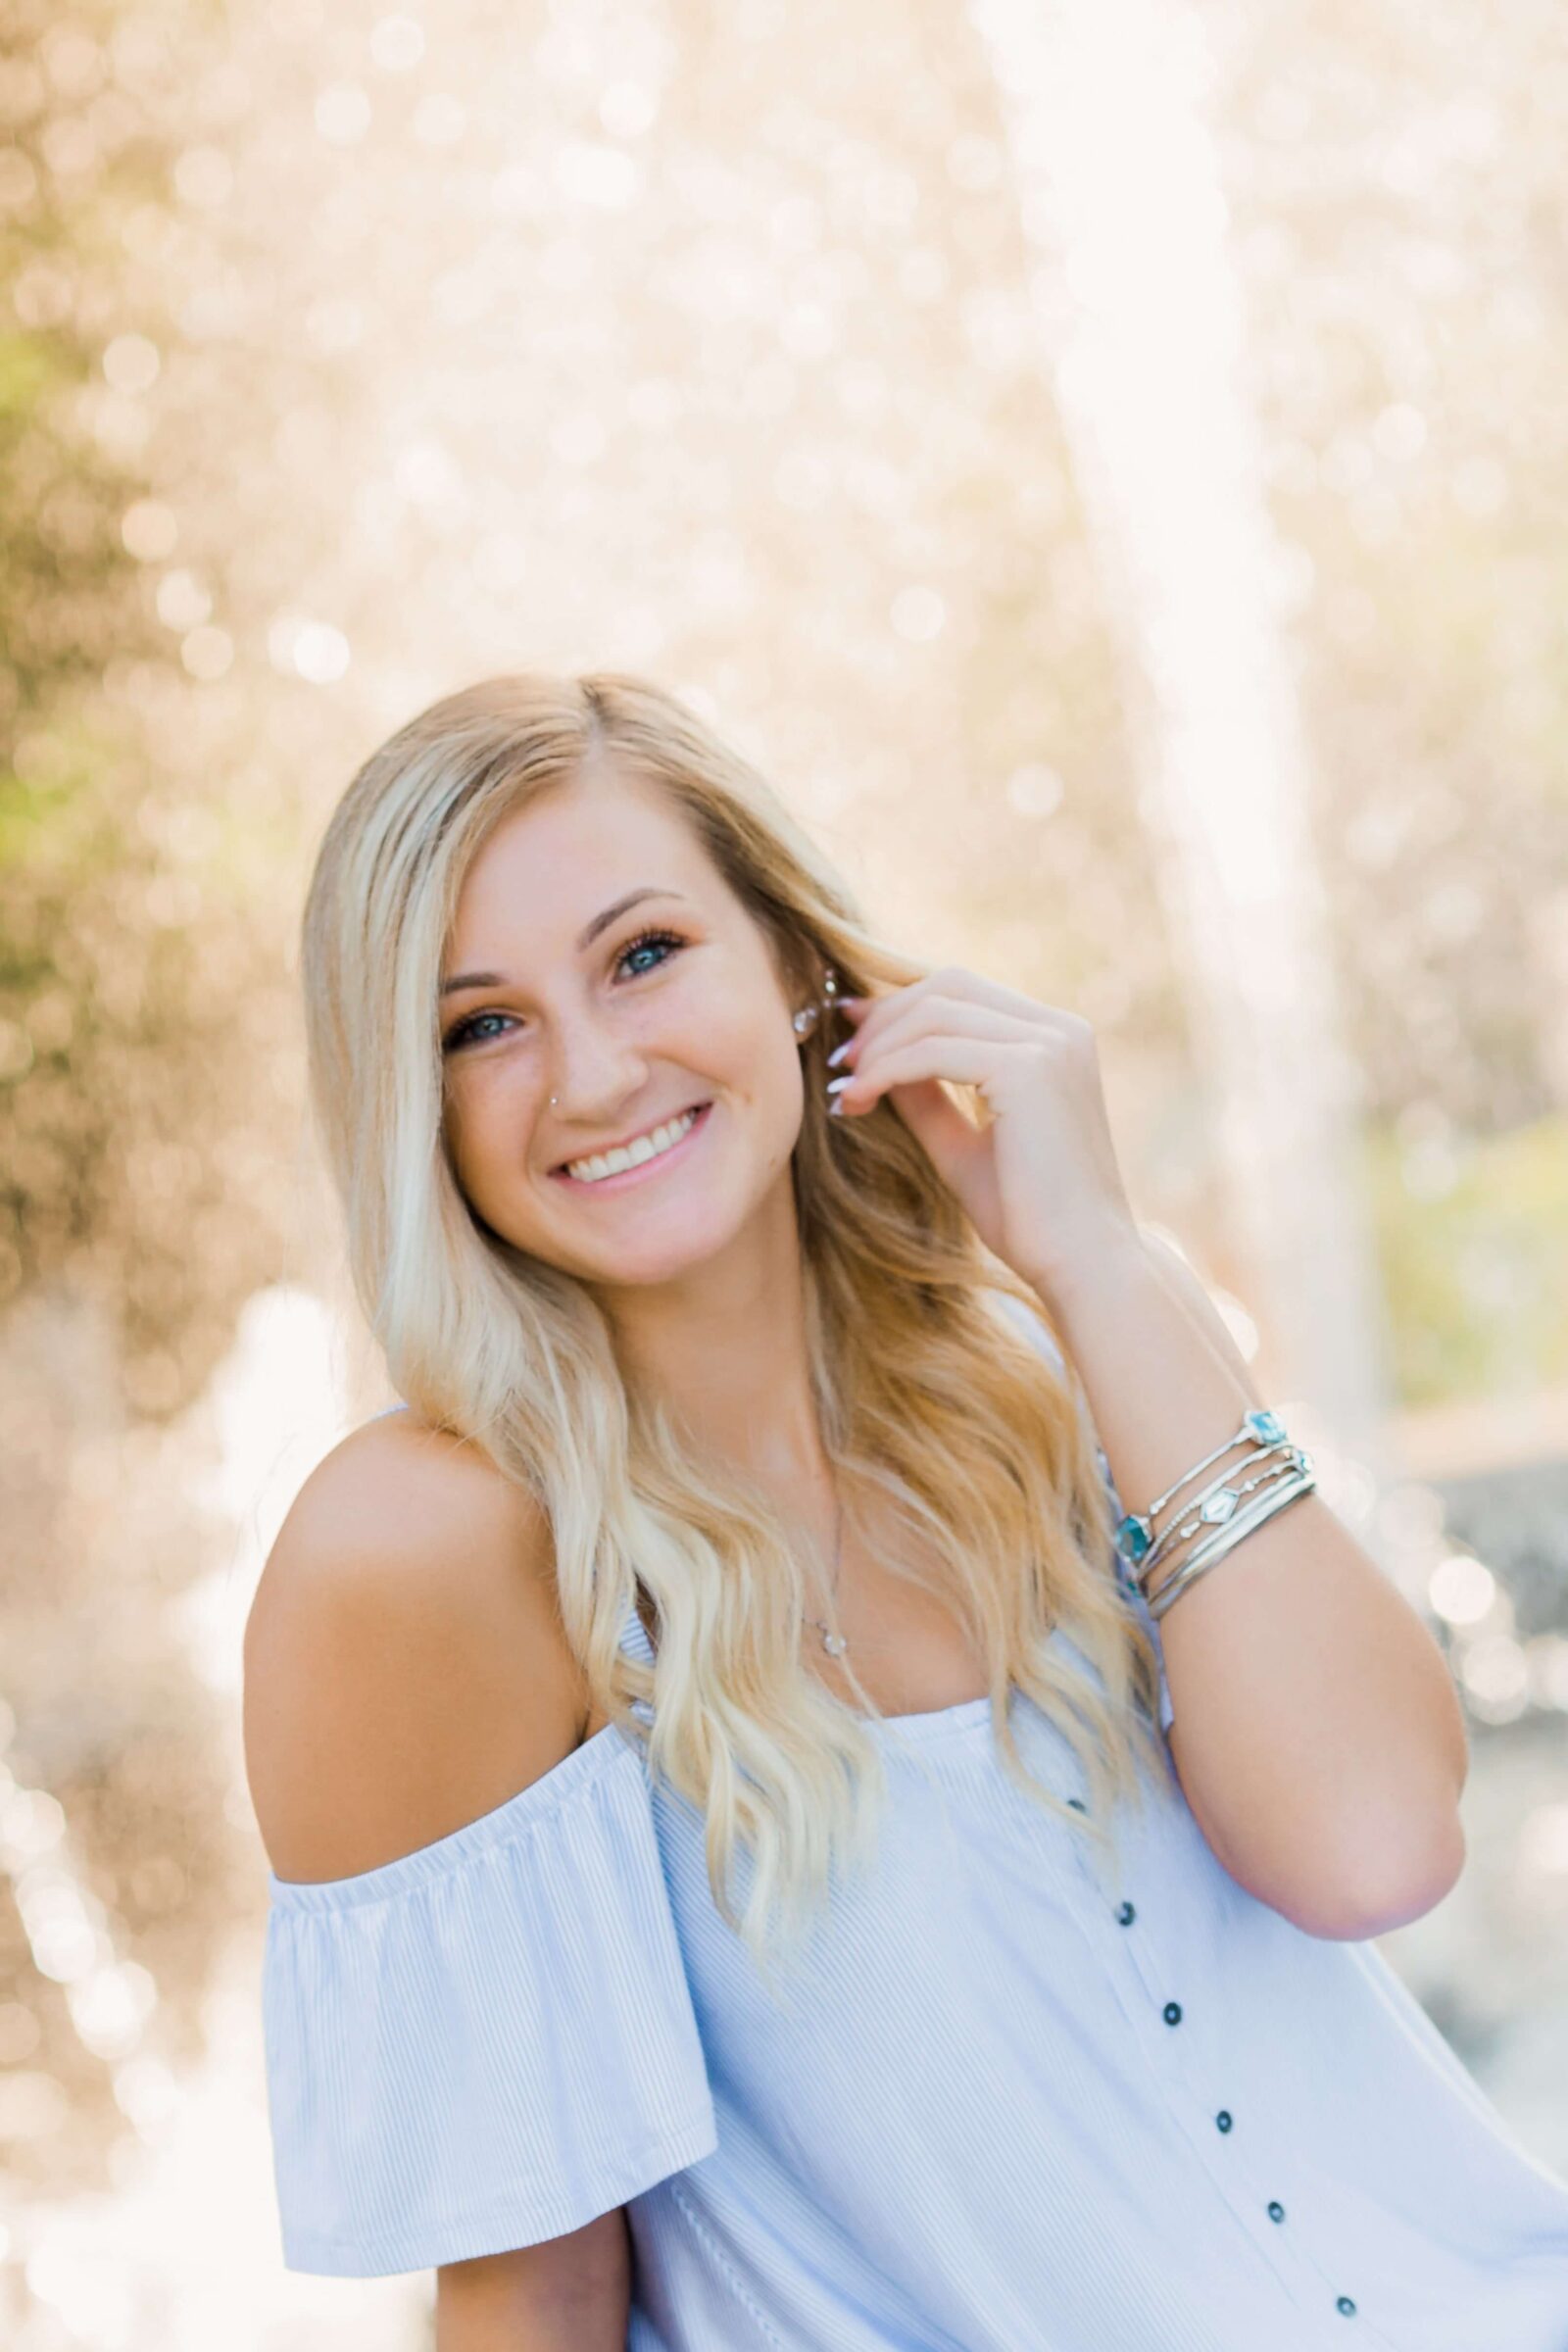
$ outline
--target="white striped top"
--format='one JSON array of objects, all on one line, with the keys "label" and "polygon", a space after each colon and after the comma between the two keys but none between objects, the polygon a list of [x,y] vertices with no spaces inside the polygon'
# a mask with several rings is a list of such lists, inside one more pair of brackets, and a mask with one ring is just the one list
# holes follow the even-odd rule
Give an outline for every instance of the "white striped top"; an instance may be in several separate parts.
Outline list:
[{"label": "white striped top", "polygon": [[[878,1724],[892,1792],[873,1874],[833,1893],[782,2013],[712,1904],[699,1814],[666,1785],[650,1786],[644,1749],[609,1724],[542,1778],[445,1838],[337,1882],[270,1882],[263,1993],[268,2090],[284,2266],[299,2272],[360,2277],[414,2271],[557,2236],[624,2204],[636,2254],[627,2352],[1564,2352],[1568,2344],[1568,2186],[1528,2154],[1373,1943],[1315,1939],[1241,1888],[1206,1846],[1169,1761],[1145,1815],[1124,1825],[1121,1884],[1103,1888],[1081,1839],[1026,1802],[1001,1770],[984,1698]],[[1077,1759],[1042,1711],[1014,1690],[1011,1714],[1026,1760],[1068,1802],[1085,1802]],[[622,1639],[645,1661],[652,1650],[634,1610]]]}]

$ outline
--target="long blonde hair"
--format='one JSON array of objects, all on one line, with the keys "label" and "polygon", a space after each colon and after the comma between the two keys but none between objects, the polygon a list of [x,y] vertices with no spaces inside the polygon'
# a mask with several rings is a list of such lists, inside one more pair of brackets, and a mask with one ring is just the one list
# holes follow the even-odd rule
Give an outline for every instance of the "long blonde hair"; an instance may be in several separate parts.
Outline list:
[{"label": "long blonde hair", "polygon": [[[797,1540],[747,1479],[689,1459],[660,1399],[623,1376],[606,1318],[582,1283],[504,1243],[469,1211],[445,1144],[437,986],[460,888],[476,851],[500,819],[606,757],[662,787],[767,938],[792,1004],[814,999],[823,968],[858,996],[920,979],[930,967],[883,944],[769,784],[672,694],[632,674],[493,677],[440,700],[401,727],[361,767],[328,822],[307,897],[303,967],[312,1091],[319,1131],[344,1204],[354,1281],[397,1392],[427,1422],[461,1436],[539,1499],[552,1530],[562,1620],[596,1707],[648,1744],[648,1763],[703,1816],[709,1876],[719,1912],[768,1975],[781,1939],[804,1930],[840,1864],[865,1864],[887,1780],[876,1737],[800,1659],[808,1593]],[[826,1116],[824,1025],[806,1040],[805,1116],[792,1162],[811,1381],[848,1526],[874,1504],[935,1552],[936,1576],[889,1564],[946,1601],[987,1660],[998,1752],[1015,1785],[1112,1859],[1116,1803],[1143,1800],[1137,1757],[1158,1770],[1155,1645],[1112,1573],[1110,1505],[1078,1378],[1012,1320],[1019,1313],[1052,1345],[1051,1323],[1032,1291],[983,1246],[957,1200],[889,1102],[845,1121]],[[1012,1684],[1048,1713],[1080,1759],[1091,1797],[1087,1814],[1064,1804],[1025,1767],[1005,1706]],[[640,1583],[659,1634],[651,1668],[619,1646]],[[1087,1676],[1060,1654],[1059,1631],[1093,1671]]]}]

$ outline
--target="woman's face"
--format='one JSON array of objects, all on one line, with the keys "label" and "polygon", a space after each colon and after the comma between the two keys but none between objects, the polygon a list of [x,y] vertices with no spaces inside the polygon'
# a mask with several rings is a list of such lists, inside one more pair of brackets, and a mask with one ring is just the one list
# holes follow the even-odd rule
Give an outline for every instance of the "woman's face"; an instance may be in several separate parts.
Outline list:
[{"label": "woman's face", "polygon": [[[793,1210],[787,1176],[803,1113],[803,1080],[792,1015],[761,932],[659,789],[605,765],[501,821],[466,872],[443,967],[441,1017],[448,1143],[461,1186],[479,1216],[510,1244],[589,1283],[646,1285],[675,1280],[722,1251],[764,1203]],[[617,1174],[579,1163],[660,1131],[701,1104],[698,1121],[670,1150]]]}]

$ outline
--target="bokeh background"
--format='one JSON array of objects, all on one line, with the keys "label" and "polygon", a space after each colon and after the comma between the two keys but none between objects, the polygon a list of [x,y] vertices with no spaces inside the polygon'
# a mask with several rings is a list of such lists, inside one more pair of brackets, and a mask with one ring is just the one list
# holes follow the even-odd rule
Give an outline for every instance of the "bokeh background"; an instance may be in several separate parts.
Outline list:
[{"label": "bokeh background", "polygon": [[382,1394],[343,1299],[332,1226],[305,1138],[293,930],[311,850],[330,804],[370,746],[436,694],[506,667],[642,668],[689,696],[777,780],[892,935],[1091,1017],[1134,1205],[1181,1246],[1316,1452],[1324,1491],[1434,1625],[1467,1706],[1473,1751],[1461,1885],[1383,1946],[1531,2151],[1568,2169],[1568,52],[1547,0],[516,0],[386,9],[372,0],[0,0],[0,2337],[13,2352],[295,2352],[429,2346],[432,2280],[309,2281],[279,2269],[257,2012],[265,1876],[239,1742],[239,1635],[270,1534],[312,1461]]}]

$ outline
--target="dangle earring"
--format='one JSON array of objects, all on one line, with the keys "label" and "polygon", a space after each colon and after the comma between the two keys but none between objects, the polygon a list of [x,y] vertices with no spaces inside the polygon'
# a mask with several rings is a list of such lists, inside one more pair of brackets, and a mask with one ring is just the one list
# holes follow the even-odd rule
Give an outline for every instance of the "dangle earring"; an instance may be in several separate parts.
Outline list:
[{"label": "dangle earring", "polygon": [[830,966],[825,973],[822,985],[823,993],[821,1000],[803,1006],[794,1014],[792,1025],[798,1038],[804,1040],[813,1032],[824,1009],[830,1009],[839,992],[838,976]]}]

